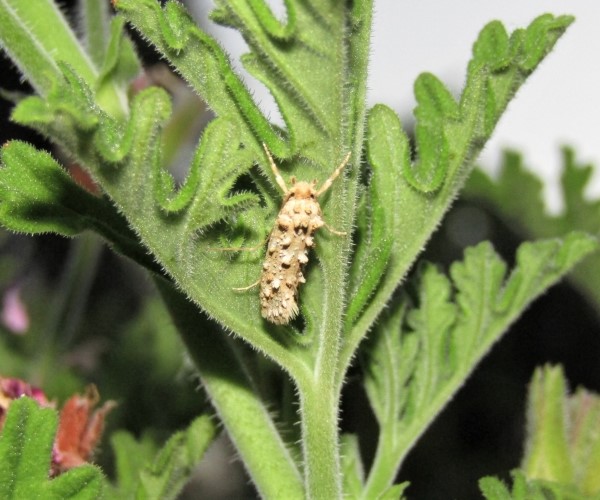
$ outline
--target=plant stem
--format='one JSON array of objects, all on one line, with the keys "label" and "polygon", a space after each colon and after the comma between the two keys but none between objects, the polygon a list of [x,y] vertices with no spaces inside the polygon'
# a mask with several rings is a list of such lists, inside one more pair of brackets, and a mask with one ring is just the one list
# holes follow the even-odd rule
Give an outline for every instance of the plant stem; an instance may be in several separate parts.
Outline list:
[{"label": "plant stem", "polygon": [[247,471],[262,498],[273,498],[300,499],[305,498],[301,475],[267,408],[257,393],[248,375],[241,366],[223,332],[218,330],[188,299],[165,280],[157,278],[155,282],[166,304],[196,366],[204,387],[210,396],[211,401],[243,461]]},{"label": "plant stem", "polygon": [[302,419],[301,420],[305,466],[305,478],[307,497],[313,499],[336,499],[341,498],[341,479],[339,458],[337,414],[338,402],[333,389],[333,382],[326,383],[322,380],[313,384],[299,388]]},{"label": "plant stem", "polygon": [[398,457],[396,431],[394,427],[397,423],[390,420],[390,424],[381,429],[379,436],[377,447],[377,451],[366,483],[361,498],[367,500],[371,498],[378,498],[390,487],[397,472],[396,466],[398,461]]}]

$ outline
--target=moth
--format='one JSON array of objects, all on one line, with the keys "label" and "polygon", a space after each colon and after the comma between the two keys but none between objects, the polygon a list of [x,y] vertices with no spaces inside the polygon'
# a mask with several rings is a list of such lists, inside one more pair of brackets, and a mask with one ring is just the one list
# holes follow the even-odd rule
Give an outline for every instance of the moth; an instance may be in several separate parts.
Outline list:
[{"label": "moth", "polygon": [[239,291],[246,290],[260,284],[259,293],[262,317],[275,324],[285,325],[298,315],[298,287],[306,281],[302,271],[308,260],[308,251],[315,246],[314,235],[317,230],[324,226],[337,235],[346,235],[327,226],[322,217],[322,212],[318,198],[330,188],[350,159],[351,153],[348,153],[341,163],[319,189],[317,189],[317,179],[310,182],[297,181],[295,177],[290,177],[291,187],[288,188],[275,163],[266,145],[262,144],[266,153],[277,183],[283,193],[282,204],[273,228],[268,239],[266,254],[263,264],[261,278],[255,283],[247,287],[234,289]]}]

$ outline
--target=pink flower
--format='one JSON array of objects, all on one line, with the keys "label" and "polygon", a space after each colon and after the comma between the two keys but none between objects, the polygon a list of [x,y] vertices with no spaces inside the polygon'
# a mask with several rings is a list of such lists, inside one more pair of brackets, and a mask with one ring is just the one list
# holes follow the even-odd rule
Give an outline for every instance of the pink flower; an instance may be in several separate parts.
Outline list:
[{"label": "pink flower", "polygon": [[48,400],[42,390],[27,383],[19,379],[11,378],[6,378],[0,377],[0,430],[2,429],[7,411],[12,401],[23,396],[31,397],[33,399],[42,407],[54,407],[54,403]]},{"label": "pink flower", "polygon": [[25,333],[29,327],[29,318],[26,307],[22,301],[20,295],[21,289],[17,286],[8,289],[4,294],[1,317],[2,323],[10,330],[14,333],[21,334]]}]

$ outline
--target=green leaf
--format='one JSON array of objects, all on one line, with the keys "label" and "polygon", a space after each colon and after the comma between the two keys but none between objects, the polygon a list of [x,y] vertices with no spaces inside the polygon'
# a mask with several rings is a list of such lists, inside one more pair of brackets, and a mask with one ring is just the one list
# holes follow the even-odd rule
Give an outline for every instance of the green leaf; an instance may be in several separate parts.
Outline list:
[{"label": "green leaf", "polygon": [[388,312],[381,317],[381,325],[376,336],[370,338],[364,349],[365,356],[362,360],[366,373],[364,384],[372,408],[379,423],[390,422],[395,422],[406,403],[407,396],[405,391],[409,378],[414,371],[418,347],[418,338],[414,335],[398,336],[406,315],[406,303],[402,306],[394,308],[393,312]]},{"label": "green leaf", "polygon": [[31,398],[24,397],[12,402],[0,435],[0,497],[4,499],[21,499],[28,498],[94,500],[100,497],[104,481],[100,471],[92,466],[86,465],[72,469],[51,480],[49,476],[52,447],[57,424],[57,414],[52,408],[40,408]]},{"label": "green leaf", "polygon": [[[94,106],[92,92],[82,79],[68,67],[63,67],[65,79],[59,83],[46,101],[31,97],[17,108],[13,116],[17,121],[34,126],[57,141],[61,146],[89,169],[166,271],[185,289],[187,294],[223,323],[280,361],[285,354],[282,345],[266,332],[255,295],[251,293],[233,293],[232,288],[244,286],[254,281],[260,272],[260,260],[256,254],[231,258],[231,254],[215,252],[216,239],[198,231],[213,227],[216,221],[232,216],[256,200],[256,196],[243,192],[230,193],[231,184],[258,159],[263,166],[267,164],[262,148],[238,112],[237,101],[231,101],[233,93],[223,88],[225,74],[220,70],[211,72],[203,82],[212,85],[205,96],[215,111],[224,110],[219,135],[208,132],[201,143],[198,158],[213,165],[200,175],[192,168],[189,183],[177,194],[172,191],[172,183],[160,168],[160,136],[162,127],[170,114],[170,103],[165,93],[155,88],[139,93],[131,103],[131,117],[126,121],[113,119]],[[140,12],[149,14],[139,21],[152,24],[161,33],[168,33],[161,40],[170,57],[188,64],[190,56],[196,63],[196,54],[190,49],[169,49],[181,37],[207,42],[210,50],[214,48],[175,3],[163,12],[156,2],[136,2],[135,12],[130,12],[124,0],[119,6],[134,18]],[[344,301],[340,291],[347,260],[339,258],[350,250],[350,239],[335,237],[319,243],[321,260],[328,277],[323,289],[336,313],[327,315],[318,310],[318,322],[332,321],[332,328],[339,329]],[[337,189],[344,181],[339,180],[328,195],[327,208],[335,217],[326,217],[329,224],[338,229],[350,229],[351,218],[342,217],[343,213],[353,214],[355,178],[344,195]],[[238,219],[260,240],[270,229],[274,214],[268,210],[274,203],[269,199],[264,207],[245,213]],[[298,163],[306,166],[306,175],[324,178],[332,171],[326,155],[318,161]],[[330,150],[333,143],[319,132],[319,140],[330,156],[336,154],[334,165],[340,160],[341,136],[336,151]],[[336,11],[338,25],[343,26],[345,10]],[[321,87],[344,89],[345,85],[323,82]],[[200,187],[191,201],[190,195],[195,185]],[[217,197],[206,196],[211,189],[216,189]],[[195,78],[199,75],[197,64],[192,71]],[[153,28],[144,25],[151,39]],[[224,130],[232,135],[225,138],[219,136]],[[328,36],[344,34],[341,28]],[[327,161],[326,175],[319,173]],[[337,73],[331,73],[330,78],[341,79]],[[315,350],[323,344],[315,343]]]},{"label": "green leaf", "polygon": [[345,495],[350,498],[358,498],[362,490],[364,481],[364,473],[359,444],[357,435],[351,434],[344,434],[341,438],[341,447],[340,451],[342,462],[342,470],[344,486],[343,490]]},{"label": "green leaf", "polygon": [[395,211],[390,209],[402,195],[401,167],[409,161],[409,146],[396,115],[385,106],[377,105],[368,114],[369,127],[367,140],[369,161],[372,171],[368,190],[364,195],[364,201],[359,211],[356,235],[357,243],[353,268],[351,269],[352,285],[351,301],[347,309],[346,324],[352,325],[374,292],[387,267],[394,244],[398,218]]},{"label": "green leaf", "polygon": [[[217,211],[209,212],[201,207],[213,209],[212,200],[204,189],[226,190],[214,181],[230,186],[233,179],[242,172],[238,158],[221,165],[220,170],[216,169],[220,147],[234,152],[240,150],[238,141],[224,145],[223,138],[207,133],[222,146],[200,150],[208,153],[215,165],[211,174],[199,180],[207,185],[203,190],[194,193],[194,200],[187,200],[187,213],[164,214],[164,207],[177,209],[177,202],[173,207],[164,201],[171,200],[165,187],[164,177],[159,183],[155,173],[159,171],[160,128],[170,113],[169,98],[161,89],[151,88],[139,93],[133,101],[130,119],[125,123],[111,118],[90,104],[90,91],[78,77],[64,68],[68,77],[56,90],[55,94],[47,101],[32,97],[22,102],[14,112],[15,119],[35,126],[58,140],[64,148],[90,168],[94,177],[115,202],[120,211],[127,214],[129,222],[158,259],[187,290],[188,294],[227,324],[241,332],[254,338],[254,345],[260,344],[262,339],[283,354],[283,347],[263,330],[263,322],[252,294],[234,294],[232,288],[247,284],[249,277],[247,264],[240,259],[232,263],[228,256],[214,252],[215,241],[205,240],[199,245],[197,229],[214,222]],[[255,198],[245,195],[230,198],[221,198],[223,204],[247,203]],[[32,168],[25,156],[18,161],[27,168]],[[256,311],[250,315],[239,315],[238,311]],[[211,265],[204,265],[207,258],[211,261]],[[252,165],[244,163],[245,170]]]},{"label": "green leaf", "polygon": [[573,395],[567,395],[567,384],[562,368],[547,365],[536,370],[529,387],[527,418],[528,432],[525,453],[522,464],[523,472],[528,479],[544,480],[549,483],[570,487],[581,495],[591,496],[600,494],[600,484],[597,473],[600,460],[600,439],[597,430],[600,420],[600,396],[581,388]]},{"label": "green leaf", "polygon": [[[98,71],[86,53],[55,2],[51,0],[38,0],[34,2],[21,2],[17,0],[1,0],[0,5],[0,45],[17,65],[39,95],[46,96],[62,77],[60,64],[67,64],[75,70],[91,89],[98,79]],[[123,89],[113,85],[107,86],[103,93],[98,95],[100,106],[114,116],[123,116],[127,108]]]},{"label": "green leaf", "polygon": [[231,216],[258,203],[259,199],[254,193],[246,192],[230,194],[234,183],[250,162],[246,151],[239,148],[239,137],[235,124],[225,119],[216,119],[211,122],[204,131],[203,138],[194,158],[188,178],[177,193],[173,193],[174,181],[166,171],[159,169],[156,174],[157,184],[156,196],[166,213],[177,213],[188,209],[186,214],[188,229],[197,230],[213,225],[223,219]]},{"label": "green leaf", "polygon": [[538,369],[535,373],[529,389],[528,414],[528,439],[526,453],[523,463],[524,472],[528,478],[539,478],[566,484],[574,483],[574,468],[570,459],[567,438],[567,424],[565,420],[566,408],[565,409],[566,383],[562,370],[558,367],[554,368],[548,367],[543,370]]},{"label": "green leaf", "polygon": [[95,196],[78,186],[58,163],[47,153],[37,150],[32,146],[16,140],[4,145],[0,151],[0,221],[4,227],[16,231],[34,234],[53,232],[68,236],[73,236],[87,229],[95,230],[109,241],[115,249],[130,257],[146,267],[160,273],[156,265],[150,260],[123,218],[110,203],[107,199]]},{"label": "green leaf", "polygon": [[479,480],[479,487],[484,496],[488,500],[511,500],[512,498],[510,493],[508,489],[504,483],[498,479],[494,477],[485,477]]},{"label": "green leaf", "polygon": [[[493,476],[482,478],[479,482],[479,486],[486,500],[547,500],[549,496],[546,496],[537,482],[529,482],[520,470],[515,470],[510,473],[513,480],[512,491],[501,481]],[[562,496],[550,498],[562,499]]]},{"label": "green leaf", "polygon": [[[557,39],[574,19],[568,16],[556,17],[545,15],[535,19],[526,30],[516,30],[509,38],[500,22],[492,22],[483,29],[473,47],[473,56],[468,67],[466,85],[458,102],[436,77],[427,73],[420,76],[415,84],[415,94],[417,99],[415,136],[418,159],[413,166],[409,160],[408,140],[395,113],[380,104],[369,113],[368,158],[376,180],[378,172],[395,172],[402,169],[403,175],[388,181],[386,192],[393,191],[394,201],[384,200],[387,224],[393,224],[393,232],[387,234],[382,247],[385,256],[390,239],[393,246],[384,271],[385,258],[375,261],[377,245],[371,249],[358,247],[357,254],[366,257],[373,265],[371,276],[365,274],[365,286],[356,289],[357,298],[350,302],[353,327],[342,347],[341,366],[347,367],[358,345],[414,262],[462,187],[473,167],[473,160],[482,148],[508,103],[542,57],[550,51]],[[375,220],[368,222],[371,216],[366,207],[358,216],[358,228],[361,239],[376,229]],[[360,274],[355,267],[352,283],[356,283]],[[368,306],[362,307],[365,295],[370,297]],[[526,38],[536,39],[536,43],[523,43]]]},{"label": "green leaf", "polygon": [[[553,237],[560,236],[571,230],[580,230],[596,235],[600,234],[600,199],[591,199],[586,194],[593,171],[593,166],[578,163],[574,151],[569,148],[563,148],[563,169],[561,179],[561,190],[565,209],[557,215],[548,214],[543,197],[543,181],[527,168],[521,155],[513,151],[505,151],[498,179],[493,180],[480,169],[475,170],[466,187],[465,198],[481,201],[494,209],[518,233],[525,237]],[[596,253],[576,269],[570,277],[571,281],[600,307],[600,256]]]},{"label": "green leaf", "polygon": [[29,233],[54,232],[66,235],[75,235],[89,226],[85,214],[90,211],[91,206],[95,207],[101,204],[102,200],[95,197],[77,185],[49,154],[38,151],[33,146],[16,141],[5,144],[1,151],[2,168],[0,172],[0,219],[5,227],[15,230]]},{"label": "green leaf", "polygon": [[588,500],[596,497],[578,493],[576,489],[570,486],[566,486],[553,482],[538,480],[528,480],[520,470],[516,470],[511,472],[513,480],[512,491],[499,479],[491,476],[480,479],[479,486],[486,500],[546,500],[550,499],[561,500]]},{"label": "green leaf", "polygon": [[209,104],[218,116],[226,116],[233,119],[242,127],[241,132],[245,143],[249,146],[255,144],[254,133],[264,142],[268,142],[272,151],[277,155],[286,151],[269,124],[251,98],[249,93],[237,75],[233,73],[227,56],[214,39],[199,29],[181,5],[171,1],[162,10],[159,3],[153,0],[119,0],[116,4],[117,8],[137,29],[141,31],[174,66],[186,80]]},{"label": "green leaf", "polygon": [[[293,165],[298,179],[325,179],[349,150],[359,159],[362,146],[362,127],[357,125],[363,121],[367,47],[370,16],[368,6],[355,21],[356,25],[351,37],[346,35],[348,11],[343,3],[324,4],[317,9],[304,5],[294,5],[295,32],[284,42],[273,38],[262,28],[267,20],[245,1],[218,3],[218,19],[239,29],[253,51],[242,59],[247,69],[268,86],[277,101],[287,126],[287,143],[279,139],[249,96],[248,92],[232,70],[225,54],[215,41],[197,27],[183,10],[174,3],[167,3],[163,9],[154,1],[135,2],[122,0],[117,3],[118,9],[147,37],[219,116],[235,122],[239,132],[239,141],[247,150],[247,162],[256,162],[272,177],[260,143],[265,142],[276,158],[294,156],[292,165],[278,162],[286,179],[290,176],[284,171]],[[190,293],[211,314],[255,345],[281,359],[258,333],[264,326],[254,293],[231,294],[231,289],[243,287],[255,282],[261,271],[260,259],[255,255],[221,260],[224,266],[214,275],[203,279],[194,272],[184,272],[189,277],[195,274],[194,283],[215,283],[222,291],[211,290],[210,297],[218,298],[213,304],[227,305],[220,313],[194,291]],[[315,318],[306,318],[306,338],[316,339],[315,331],[335,342],[342,320],[344,271],[351,244],[347,238],[327,238],[319,247],[318,255],[324,271],[322,281],[314,286],[322,297],[312,299],[329,305],[329,311],[313,307]],[[343,179],[337,182],[326,200],[325,217],[328,224],[338,230],[349,231],[353,217],[357,180],[355,176],[343,192]],[[258,242],[270,231],[275,214],[264,211],[248,214],[252,220],[249,228]],[[348,50],[349,45],[356,68],[350,68],[343,56]],[[231,311],[251,311],[244,317],[233,322]],[[217,264],[218,256],[211,247],[212,264]],[[355,85],[351,88],[346,84],[350,74]],[[315,350],[327,344],[312,342]],[[203,257],[197,256],[192,260],[199,264]],[[314,282],[320,278],[314,275],[308,280]],[[206,266],[197,269],[203,274]]]},{"label": "green leaf", "polygon": [[124,431],[114,432],[110,440],[112,446],[115,458],[115,465],[116,483],[111,489],[111,496],[116,499],[121,498],[134,498],[137,491],[140,486],[140,474],[142,470],[152,459],[151,457],[155,456],[157,449],[156,445],[150,438],[144,437],[138,441],[129,433]]},{"label": "green leaf", "polygon": [[194,420],[186,430],[174,433],[158,452],[153,442],[147,438],[137,441],[128,433],[122,432],[114,434],[111,441],[115,453],[117,484],[112,488],[111,495],[116,498],[175,499],[191,477],[194,469],[201,461],[206,450],[215,437],[216,427],[208,416],[200,416]]},{"label": "green leaf", "polygon": [[531,301],[564,275],[578,262],[597,247],[596,241],[587,235],[572,233],[563,240],[549,240],[523,244],[517,252],[515,269],[505,278],[506,266],[487,242],[466,250],[464,260],[453,264],[450,270],[451,280],[431,265],[423,266],[419,275],[418,302],[414,306],[405,295],[390,319],[379,323],[367,346],[365,381],[368,396],[380,426],[377,454],[367,481],[364,497],[374,498],[390,485],[402,460],[421,434],[458,389],[481,359]]},{"label": "green leaf", "polygon": [[549,52],[560,36],[573,21],[571,16],[554,16],[546,14],[537,18],[524,30],[517,30],[509,37],[501,23],[493,21],[483,29],[473,47],[473,57],[469,64],[466,84],[458,104],[438,79],[427,73],[420,76],[415,83],[415,94],[418,104],[414,114],[417,119],[415,135],[419,159],[413,169],[407,164],[404,169],[405,175],[413,187],[425,192],[437,191],[447,177],[450,182],[462,182],[470,170],[470,163],[491,133],[506,106],[526,78]]},{"label": "green leaf", "polygon": [[108,45],[111,19],[109,5],[105,2],[99,2],[95,0],[79,0],[78,11],[79,26],[81,34],[81,40],[85,48],[96,68],[102,67]]},{"label": "green leaf", "polygon": [[177,433],[170,438],[160,451],[153,464],[141,471],[138,495],[146,498],[167,499],[175,499],[192,474],[194,468],[200,461],[209,445],[214,438],[216,431],[216,426],[206,415],[195,419],[187,430]]}]

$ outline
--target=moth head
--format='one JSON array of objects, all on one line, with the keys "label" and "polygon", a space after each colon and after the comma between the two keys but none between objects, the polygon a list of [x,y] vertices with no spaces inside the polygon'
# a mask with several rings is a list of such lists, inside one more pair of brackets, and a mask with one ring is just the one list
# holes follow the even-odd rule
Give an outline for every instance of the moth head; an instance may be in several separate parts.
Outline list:
[{"label": "moth head", "polygon": [[316,198],[315,182],[306,182],[300,181],[293,185],[292,189],[290,189],[292,196],[296,199],[303,199]]}]

